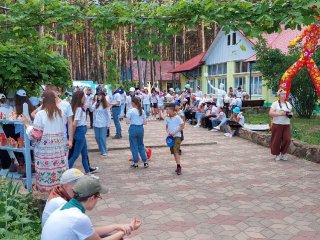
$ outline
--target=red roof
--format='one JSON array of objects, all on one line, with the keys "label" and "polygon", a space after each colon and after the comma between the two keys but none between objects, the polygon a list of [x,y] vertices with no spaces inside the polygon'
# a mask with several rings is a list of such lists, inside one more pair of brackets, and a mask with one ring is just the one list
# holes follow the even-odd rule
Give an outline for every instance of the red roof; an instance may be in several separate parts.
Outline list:
[{"label": "red roof", "polygon": [[179,65],[173,69],[170,70],[169,73],[177,73],[181,72],[190,71],[198,67],[199,66],[203,65],[203,63],[202,59],[205,54],[205,52],[202,52],[202,53]]},{"label": "red roof", "polygon": [[[291,40],[295,39],[298,36],[302,33],[303,29],[301,30],[296,30],[298,29],[293,30],[289,29],[284,29],[282,26],[282,31],[280,32],[268,34],[262,34],[262,36],[267,42],[267,46],[274,49],[276,48],[280,50],[280,51],[284,53],[288,53],[289,49],[288,47]],[[254,55],[244,61],[248,62],[251,61],[256,61],[256,55]],[[258,42],[258,39],[249,39],[254,45]],[[242,32],[241,34],[245,36]]]},{"label": "red roof", "polygon": [[[155,79],[156,81],[162,79],[162,80],[167,81],[169,81],[173,79],[173,74],[168,71],[174,67],[173,62],[174,61],[162,61],[160,62],[155,62],[155,66],[156,70]],[[147,67],[146,78],[145,78],[145,74],[146,62],[141,60],[140,63],[141,70],[140,74],[142,79],[146,79],[146,82],[147,81],[151,81],[151,65],[149,61],[148,60]],[[137,80],[139,79],[138,74],[138,65],[136,60],[135,60],[132,67],[133,69],[133,80]],[[179,74],[175,74],[175,80],[179,80],[180,78]],[[160,65],[161,67],[161,79],[160,77]],[[180,64],[180,62],[176,62],[176,64]]]}]

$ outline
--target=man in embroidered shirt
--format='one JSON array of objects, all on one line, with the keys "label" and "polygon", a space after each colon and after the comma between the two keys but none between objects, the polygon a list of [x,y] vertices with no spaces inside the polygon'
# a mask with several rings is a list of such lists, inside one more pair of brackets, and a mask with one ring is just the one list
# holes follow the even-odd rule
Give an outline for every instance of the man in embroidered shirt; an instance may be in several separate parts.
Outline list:
[{"label": "man in embroidered shirt", "polygon": [[91,220],[85,213],[86,210],[90,211],[94,209],[96,205],[101,193],[106,193],[107,189],[101,185],[99,179],[94,176],[85,175],[79,179],[73,187],[74,197],[70,201],[50,215],[43,228],[41,238],[43,240],[54,240],[58,239],[79,240],[100,240],[102,237],[109,236],[103,239],[114,240],[121,239],[125,236],[130,234],[134,230],[138,229],[141,224],[140,220],[135,219],[129,224],[116,224],[97,227],[93,227]]}]

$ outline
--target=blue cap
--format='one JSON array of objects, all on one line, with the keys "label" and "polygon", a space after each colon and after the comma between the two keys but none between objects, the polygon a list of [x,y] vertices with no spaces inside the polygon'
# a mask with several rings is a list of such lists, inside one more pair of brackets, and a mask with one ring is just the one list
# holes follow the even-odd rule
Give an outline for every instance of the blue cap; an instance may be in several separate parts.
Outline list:
[{"label": "blue cap", "polygon": [[168,147],[173,147],[174,145],[174,137],[172,136],[167,136],[166,141]]},{"label": "blue cap", "polygon": [[181,103],[178,101],[176,101],[174,102],[176,106],[181,106]]},{"label": "blue cap", "polygon": [[235,107],[233,110],[233,111],[235,114],[239,114],[240,112],[240,108],[239,107]]}]

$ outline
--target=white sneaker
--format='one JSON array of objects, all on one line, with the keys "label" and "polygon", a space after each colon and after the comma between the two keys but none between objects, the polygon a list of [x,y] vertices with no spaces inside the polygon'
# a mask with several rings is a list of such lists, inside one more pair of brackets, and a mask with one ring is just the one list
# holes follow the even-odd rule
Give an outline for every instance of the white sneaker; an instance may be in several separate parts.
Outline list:
[{"label": "white sneaker", "polygon": [[104,154],[100,154],[103,156],[107,156],[107,153],[102,153]]},{"label": "white sneaker", "polygon": [[215,128],[213,129],[220,130],[220,126],[215,126],[217,127],[213,127]]},{"label": "white sneaker", "polygon": [[276,161],[280,161],[281,159],[281,154],[279,155],[277,155],[275,159]]},{"label": "white sneaker", "polygon": [[194,128],[199,128],[201,126],[197,124],[197,125],[194,126]]},{"label": "white sneaker", "polygon": [[212,128],[214,129],[209,130],[212,132],[217,132],[219,130]]},{"label": "white sneaker", "polygon": [[232,134],[229,133],[225,133],[224,136],[228,137],[232,137]]},{"label": "white sneaker", "polygon": [[285,154],[280,154],[281,158],[281,160],[286,161],[288,160],[287,155]]}]

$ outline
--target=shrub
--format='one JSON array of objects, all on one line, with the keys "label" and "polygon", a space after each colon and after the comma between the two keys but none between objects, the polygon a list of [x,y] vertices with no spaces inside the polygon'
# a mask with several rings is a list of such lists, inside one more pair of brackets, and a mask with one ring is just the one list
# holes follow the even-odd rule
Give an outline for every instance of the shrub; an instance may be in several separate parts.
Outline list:
[{"label": "shrub", "polygon": [[16,183],[3,176],[1,179],[0,192],[0,239],[23,239],[27,240],[40,239],[41,229],[40,215],[38,209],[35,207],[31,192],[24,194],[20,192],[21,183]]}]

